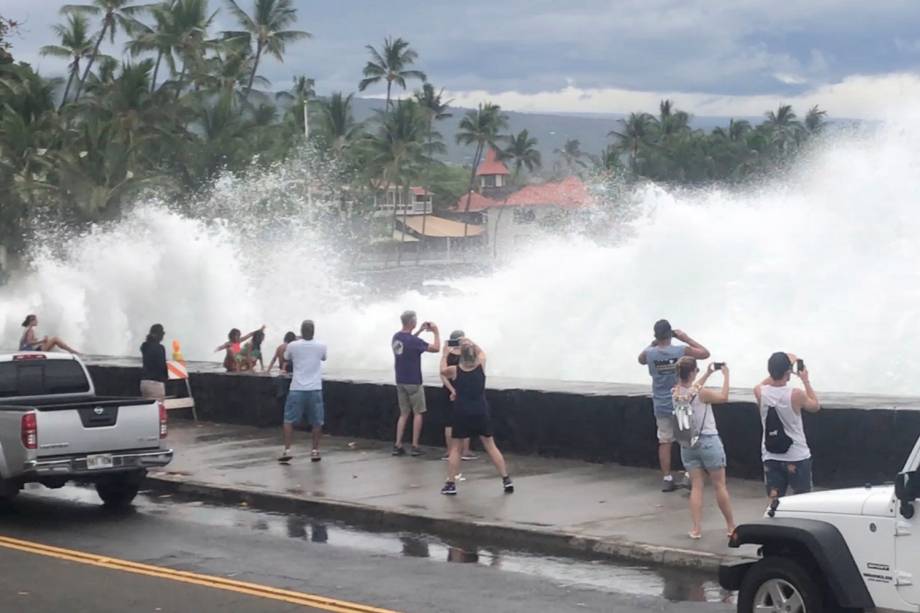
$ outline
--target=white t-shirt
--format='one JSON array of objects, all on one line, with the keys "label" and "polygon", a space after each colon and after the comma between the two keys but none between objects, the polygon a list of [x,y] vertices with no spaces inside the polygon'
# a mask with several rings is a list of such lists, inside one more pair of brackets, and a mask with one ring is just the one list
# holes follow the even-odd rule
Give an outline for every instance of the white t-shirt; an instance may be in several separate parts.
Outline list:
[{"label": "white t-shirt", "polygon": [[283,357],[293,363],[293,375],[290,390],[295,391],[317,391],[322,390],[322,368],[321,363],[326,360],[327,355],[326,344],[313,340],[295,340],[288,344]]}]

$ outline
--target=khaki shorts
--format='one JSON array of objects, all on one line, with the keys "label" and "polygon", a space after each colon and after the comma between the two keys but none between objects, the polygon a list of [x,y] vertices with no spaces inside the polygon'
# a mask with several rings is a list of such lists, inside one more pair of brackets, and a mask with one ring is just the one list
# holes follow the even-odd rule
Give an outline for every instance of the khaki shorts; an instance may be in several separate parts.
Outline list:
[{"label": "khaki shorts", "polygon": [[656,415],[657,435],[659,443],[665,444],[675,442],[674,421],[673,417],[671,415],[663,416]]},{"label": "khaki shorts", "polygon": [[162,382],[150,380],[140,380],[140,393],[143,398],[147,398],[161,400],[165,399],[165,384]]},{"label": "khaki shorts", "polygon": [[398,403],[401,415],[407,415],[411,412],[417,415],[422,414],[426,412],[426,406],[424,385],[396,384]]}]

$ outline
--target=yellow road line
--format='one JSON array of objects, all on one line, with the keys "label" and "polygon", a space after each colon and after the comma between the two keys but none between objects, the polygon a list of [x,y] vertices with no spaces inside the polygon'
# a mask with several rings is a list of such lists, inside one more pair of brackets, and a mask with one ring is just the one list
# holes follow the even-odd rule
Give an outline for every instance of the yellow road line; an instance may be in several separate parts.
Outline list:
[{"label": "yellow road line", "polygon": [[224,578],[138,563],[100,555],[55,547],[27,541],[0,536],[0,547],[98,567],[127,572],[245,594],[257,597],[317,608],[336,613],[397,613],[393,611],[325,597]]}]

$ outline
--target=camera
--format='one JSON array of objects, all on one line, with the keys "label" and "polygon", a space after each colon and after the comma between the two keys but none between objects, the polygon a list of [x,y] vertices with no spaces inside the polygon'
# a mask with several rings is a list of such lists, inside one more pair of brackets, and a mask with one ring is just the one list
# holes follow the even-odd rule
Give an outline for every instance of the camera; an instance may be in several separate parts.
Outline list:
[{"label": "camera", "polygon": [[723,362],[714,362],[713,365],[714,370],[721,370],[725,363]]},{"label": "camera", "polygon": [[799,373],[805,370],[805,364],[803,359],[797,359],[796,364],[796,372]]},{"label": "camera", "polygon": [[449,339],[447,343],[448,347],[458,347],[460,344],[460,339]]}]

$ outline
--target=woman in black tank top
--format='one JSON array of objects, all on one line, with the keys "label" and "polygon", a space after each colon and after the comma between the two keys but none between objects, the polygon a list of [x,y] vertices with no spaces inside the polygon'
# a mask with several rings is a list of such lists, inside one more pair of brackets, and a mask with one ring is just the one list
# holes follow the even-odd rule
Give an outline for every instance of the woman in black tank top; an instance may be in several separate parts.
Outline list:
[{"label": "woman in black tank top", "polygon": [[486,357],[484,351],[467,338],[460,340],[460,350],[459,363],[455,365],[448,365],[448,348],[446,344],[441,363],[441,376],[450,381],[456,392],[456,397],[452,444],[449,450],[449,468],[448,479],[441,491],[444,495],[456,495],[457,491],[454,476],[458,473],[461,456],[461,439],[479,435],[485,450],[502,478],[504,491],[509,494],[515,490],[508,473],[504,459],[493,438],[488,405],[485,394],[485,385],[486,381],[485,368]]},{"label": "woman in black tank top", "polygon": [[[453,438],[453,429],[455,418],[455,399],[453,398],[455,391],[451,381],[442,376],[443,387],[447,401],[445,417],[445,446],[446,448],[445,455],[441,458],[445,460],[449,459],[449,453]],[[478,458],[470,451],[470,439],[466,437],[463,441],[461,460],[474,460]],[[447,350],[447,366],[457,366],[460,361],[459,351],[455,352],[455,348],[449,347]]]}]

